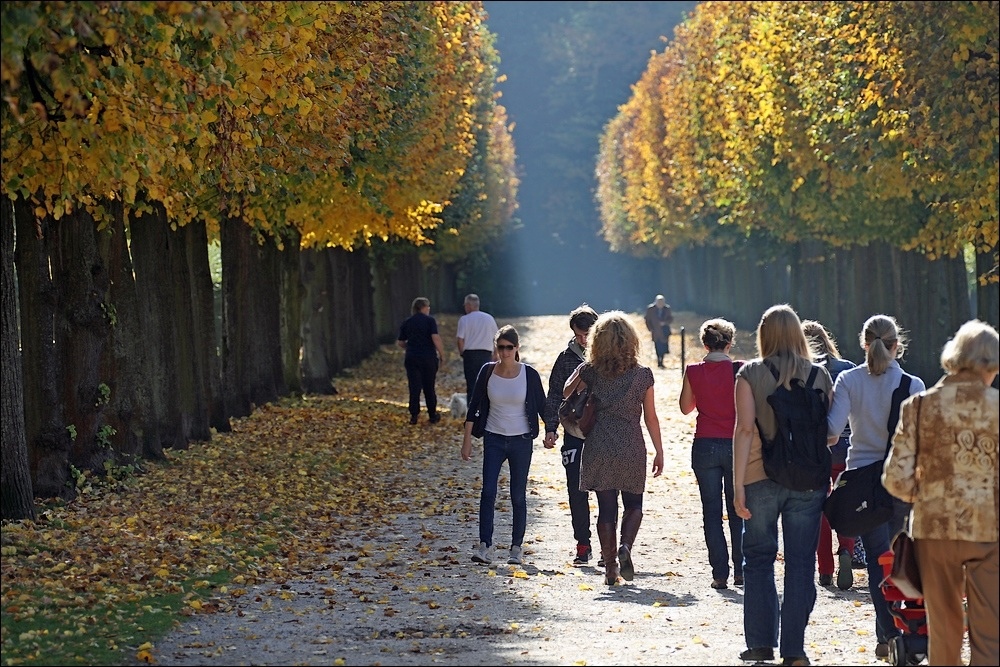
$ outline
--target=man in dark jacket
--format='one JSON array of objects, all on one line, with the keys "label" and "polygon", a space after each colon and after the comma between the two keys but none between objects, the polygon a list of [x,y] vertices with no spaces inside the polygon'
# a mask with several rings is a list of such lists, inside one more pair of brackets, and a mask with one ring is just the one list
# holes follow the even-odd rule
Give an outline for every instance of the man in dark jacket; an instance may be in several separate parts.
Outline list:
[{"label": "man in dark jacket", "polygon": [[[545,430],[544,447],[553,448],[557,438],[556,432],[559,425],[558,409],[563,397],[563,389],[567,379],[584,360],[588,333],[599,315],[585,303],[570,313],[569,323],[574,335],[565,349],[560,352],[551,370],[544,414]],[[592,554],[589,503],[589,493],[579,489],[580,458],[584,441],[583,434],[579,432],[572,432],[564,426],[564,443],[561,449],[562,461],[566,472],[567,486],[573,531],[577,544],[574,564],[581,565],[589,562]]]},{"label": "man in dark jacket", "polygon": [[657,295],[653,303],[648,305],[645,314],[645,323],[652,336],[654,344],[658,367],[664,368],[663,358],[669,351],[669,337],[671,333],[670,324],[673,318],[670,306],[666,303],[664,295]]}]

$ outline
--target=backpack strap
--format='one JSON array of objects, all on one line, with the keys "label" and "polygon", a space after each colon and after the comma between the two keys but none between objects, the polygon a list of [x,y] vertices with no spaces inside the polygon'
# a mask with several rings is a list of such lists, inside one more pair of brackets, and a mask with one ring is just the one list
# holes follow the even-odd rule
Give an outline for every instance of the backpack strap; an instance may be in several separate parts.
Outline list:
[{"label": "backpack strap", "polygon": [[891,445],[893,436],[899,419],[900,405],[909,395],[909,390],[911,382],[911,376],[903,371],[899,384],[892,394],[889,414],[887,422],[888,435],[884,458],[887,458]]},{"label": "backpack strap", "polygon": [[[812,388],[819,369],[819,367],[815,364],[811,364],[811,370],[805,385],[808,388]],[[780,377],[779,372],[775,366],[769,361],[764,362],[769,369],[775,380],[780,382]],[[734,375],[735,373],[735,362],[734,363]]]}]

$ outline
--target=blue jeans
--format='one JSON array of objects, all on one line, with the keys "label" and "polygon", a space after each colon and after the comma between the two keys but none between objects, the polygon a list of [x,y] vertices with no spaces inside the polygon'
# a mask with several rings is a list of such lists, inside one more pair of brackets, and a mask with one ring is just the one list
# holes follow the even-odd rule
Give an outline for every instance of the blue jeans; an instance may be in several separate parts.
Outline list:
[{"label": "blue jeans", "polygon": [[868,574],[868,586],[876,617],[876,638],[878,643],[886,643],[893,637],[901,634],[901,630],[895,627],[894,621],[880,584],[885,577],[883,567],[878,561],[880,555],[889,550],[892,538],[903,528],[911,506],[895,498],[893,518],[860,536],[866,555],[866,567]]},{"label": "blue jeans", "polygon": [[[804,633],[816,599],[815,577],[816,555],[822,506],[827,490],[792,491],[768,479],[745,486],[746,505],[753,517],[744,521],[743,547],[745,587],[744,602],[744,632],[748,648],[779,647],[781,658],[806,656],[804,645]],[[783,598],[779,606],[774,567],[779,544],[778,526],[779,517],[784,551]]]},{"label": "blue jeans", "polygon": [[742,538],[743,520],[736,514],[733,504],[733,447],[731,438],[694,438],[692,451],[691,464],[698,483],[702,507],[704,532],[713,579],[728,580],[730,556],[723,526],[723,492],[725,497],[725,503],[732,546],[731,557],[735,576],[743,576]]},{"label": "blue jeans", "polygon": [[498,480],[504,460],[508,462],[510,483],[510,494],[512,506],[512,535],[511,546],[521,546],[526,530],[527,513],[526,492],[527,482],[533,451],[533,441],[530,434],[507,436],[487,431],[484,436],[483,481],[480,503],[479,530],[480,541],[490,546],[493,542],[495,504],[498,490]]}]

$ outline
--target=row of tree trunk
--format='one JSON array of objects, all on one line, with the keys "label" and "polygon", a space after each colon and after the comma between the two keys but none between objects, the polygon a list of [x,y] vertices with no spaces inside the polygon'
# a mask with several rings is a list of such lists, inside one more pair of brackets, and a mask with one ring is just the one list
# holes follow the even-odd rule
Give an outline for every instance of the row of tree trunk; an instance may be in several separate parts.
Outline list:
[{"label": "row of tree trunk", "polygon": [[[836,338],[841,355],[856,362],[863,362],[864,353],[858,339],[864,322],[873,314],[893,315],[910,340],[900,364],[932,385],[942,374],[938,358],[944,344],[963,323],[974,317],[998,326],[1000,318],[1000,291],[996,282],[982,286],[973,279],[992,264],[990,253],[983,254],[981,266],[967,268],[962,257],[930,260],[920,253],[903,251],[881,242],[848,249],[834,248],[813,240],[788,247],[786,254],[778,261],[759,262],[766,249],[750,241],[737,251],[705,246],[678,250],[666,261],[658,263],[654,283],[667,296],[673,307],[728,319],[745,331],[754,331],[764,311],[774,304],[789,303],[803,319],[819,320]],[[702,349],[694,331],[689,341],[694,350]],[[755,350],[741,350],[746,357],[754,356]]]},{"label": "row of tree trunk", "polygon": [[213,431],[229,431],[230,420],[248,416],[256,407],[294,393],[335,394],[335,376],[392,339],[416,295],[454,304],[454,281],[450,271],[425,269],[415,251],[377,254],[369,250],[301,249],[298,238],[263,238],[238,219],[225,219],[220,226],[222,289],[213,283],[209,261],[209,239],[203,223],[173,228],[160,207],[127,221],[121,207],[114,208],[110,224],[100,225],[85,211],[75,211],[59,220],[37,219],[29,203],[2,201],[3,263],[3,428],[2,513],[4,519],[34,518],[34,498],[72,498],[76,492],[75,477],[86,470],[102,476],[119,467],[164,458],[164,450],[210,439]]}]

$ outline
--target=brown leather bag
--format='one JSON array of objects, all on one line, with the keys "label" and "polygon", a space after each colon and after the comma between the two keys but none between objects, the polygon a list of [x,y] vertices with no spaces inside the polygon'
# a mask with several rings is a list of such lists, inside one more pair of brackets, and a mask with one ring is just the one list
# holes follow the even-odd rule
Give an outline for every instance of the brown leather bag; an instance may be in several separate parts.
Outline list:
[{"label": "brown leather bag", "polygon": [[922,598],[922,584],[920,571],[913,540],[907,532],[901,531],[894,537],[891,547],[893,558],[891,572],[888,578],[891,584],[903,594],[906,598],[916,600]]},{"label": "brown leather bag", "polygon": [[[894,555],[890,574],[887,578],[889,582],[907,598],[915,600],[922,599],[922,580],[913,539],[907,531],[901,531],[894,536],[890,549]],[[917,423],[915,452],[919,457],[920,410],[922,403],[922,397],[917,397]]]}]

